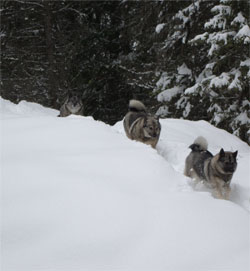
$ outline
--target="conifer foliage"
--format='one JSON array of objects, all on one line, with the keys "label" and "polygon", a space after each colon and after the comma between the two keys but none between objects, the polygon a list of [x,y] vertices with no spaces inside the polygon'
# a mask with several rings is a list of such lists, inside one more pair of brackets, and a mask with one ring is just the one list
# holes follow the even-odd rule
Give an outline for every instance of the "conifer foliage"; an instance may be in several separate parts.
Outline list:
[{"label": "conifer foliage", "polygon": [[[191,119],[204,119],[219,127],[224,128],[249,142],[249,114],[250,104],[249,100],[250,64],[249,51],[250,39],[249,16],[249,3],[245,1],[236,1],[223,0],[215,2],[208,2],[196,1],[178,12],[174,17],[179,19],[180,23],[179,28],[181,30],[178,36],[182,37],[182,44],[186,44],[185,48],[188,58],[181,56],[183,60],[183,64],[178,66],[175,71],[171,73],[168,68],[162,73],[155,90],[159,92],[157,100],[165,104],[159,109],[159,114],[166,116],[170,116],[181,117]],[[202,16],[207,10],[206,21],[202,20]],[[171,41],[174,37],[168,37],[166,42]],[[201,23],[196,24],[197,18]],[[171,36],[177,36],[176,32]]]}]

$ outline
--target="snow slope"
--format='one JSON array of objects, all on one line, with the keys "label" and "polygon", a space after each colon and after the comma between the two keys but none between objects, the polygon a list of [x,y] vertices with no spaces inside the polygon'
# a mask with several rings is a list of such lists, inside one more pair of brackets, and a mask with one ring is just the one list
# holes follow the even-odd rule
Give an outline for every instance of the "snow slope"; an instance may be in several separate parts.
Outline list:
[{"label": "snow slope", "polygon": [[[8,271],[103,270],[155,271],[166,270],[233,270],[238,271],[249,270],[249,215],[250,211],[249,178],[249,147],[233,135],[218,129],[203,121],[194,122],[174,119],[161,120],[162,128],[161,138],[156,150],[146,145],[127,139],[124,134],[121,121],[112,127],[88,117],[72,116],[65,118],[56,118],[58,112],[32,103],[20,102],[17,106],[1,98],[0,102],[1,130],[1,221],[2,242],[1,263],[2,270]],[[238,167],[232,183],[233,192],[230,201],[214,199],[206,188],[194,185],[191,180],[183,176],[184,160],[189,151],[188,147],[199,134],[208,138],[210,152],[217,153],[222,146],[227,150],[239,150]]]}]

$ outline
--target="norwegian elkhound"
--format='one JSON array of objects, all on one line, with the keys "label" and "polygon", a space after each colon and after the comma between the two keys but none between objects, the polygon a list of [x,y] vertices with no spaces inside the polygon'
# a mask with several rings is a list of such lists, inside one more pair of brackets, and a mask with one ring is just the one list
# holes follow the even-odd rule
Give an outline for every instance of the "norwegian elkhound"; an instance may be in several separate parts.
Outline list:
[{"label": "norwegian elkhound", "polygon": [[198,181],[204,181],[204,185],[205,184],[214,189],[218,198],[228,199],[231,191],[230,184],[233,175],[237,167],[237,163],[236,159],[238,151],[233,152],[225,151],[222,148],[219,153],[214,156],[207,150],[208,144],[205,138],[200,136],[195,140],[193,144],[188,147],[192,150],[190,154],[186,158],[184,174],[189,177],[196,179]]},{"label": "norwegian elkhound", "polygon": [[139,141],[150,145],[155,148],[160,136],[161,126],[158,117],[150,115],[146,111],[145,105],[141,102],[137,100],[130,100],[129,105],[129,111],[126,115],[123,122],[124,127],[127,137],[133,140]]},{"label": "norwegian elkhound", "polygon": [[81,99],[78,94],[73,93],[69,93],[67,97],[65,102],[63,104],[60,109],[60,112],[59,117],[66,117],[72,114],[79,115],[83,115],[83,104]]}]

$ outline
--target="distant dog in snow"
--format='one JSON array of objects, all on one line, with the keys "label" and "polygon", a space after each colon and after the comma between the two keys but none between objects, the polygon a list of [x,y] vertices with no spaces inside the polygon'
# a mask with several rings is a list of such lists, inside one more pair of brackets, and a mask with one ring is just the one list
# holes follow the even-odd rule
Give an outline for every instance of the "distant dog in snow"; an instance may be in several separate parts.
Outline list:
[{"label": "distant dog in snow", "polygon": [[192,151],[186,158],[185,169],[184,174],[189,177],[193,178],[199,181],[204,181],[204,183],[211,187],[215,189],[217,198],[229,199],[230,194],[231,190],[230,185],[231,180],[235,171],[237,167],[237,163],[236,159],[237,155],[237,151],[233,152],[225,152],[222,148],[218,154],[214,156],[210,153],[207,149],[208,144],[206,139],[202,137],[198,137],[190,147]]},{"label": "distant dog in snow", "polygon": [[126,115],[123,122],[124,127],[127,137],[133,140],[139,141],[150,145],[155,148],[160,136],[161,126],[158,117],[150,115],[146,111],[145,105],[141,102],[136,100],[131,100],[129,104],[129,111]]},{"label": "distant dog in snow", "polygon": [[83,115],[83,105],[82,100],[79,96],[79,95],[73,93],[69,93],[67,97],[65,102],[63,104],[60,109],[60,112],[59,117],[66,117],[72,114],[79,115]]}]

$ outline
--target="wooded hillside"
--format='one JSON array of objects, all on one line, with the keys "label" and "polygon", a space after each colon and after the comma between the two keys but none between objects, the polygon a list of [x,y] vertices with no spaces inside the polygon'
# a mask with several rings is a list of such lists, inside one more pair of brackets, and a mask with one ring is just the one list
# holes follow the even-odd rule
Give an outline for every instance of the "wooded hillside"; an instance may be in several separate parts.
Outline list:
[{"label": "wooded hillside", "polygon": [[107,123],[112,124],[122,119],[127,110],[129,99],[134,98],[142,100],[152,112],[157,112],[161,117],[182,118],[193,120],[203,119],[238,136],[250,144],[250,104],[249,100],[250,66],[250,57],[249,53],[250,35],[249,20],[250,6],[249,1],[226,0],[208,1],[199,0],[185,1],[46,1],[21,1],[1,1],[1,96],[14,102],[25,100],[35,102],[58,109],[69,91],[76,91],[82,95],[85,108],[84,113]]}]

